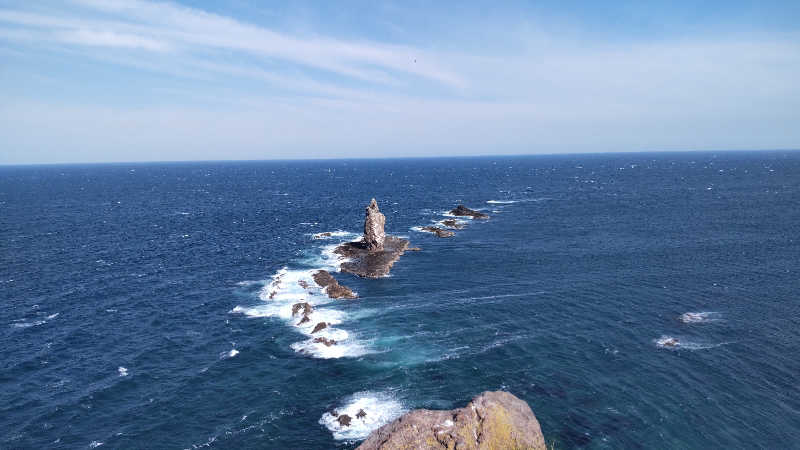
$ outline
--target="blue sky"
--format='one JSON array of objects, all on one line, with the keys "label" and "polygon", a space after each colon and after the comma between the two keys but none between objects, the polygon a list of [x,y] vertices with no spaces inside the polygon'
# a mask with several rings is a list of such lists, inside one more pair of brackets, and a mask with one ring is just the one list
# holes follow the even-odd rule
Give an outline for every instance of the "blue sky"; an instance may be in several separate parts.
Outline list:
[{"label": "blue sky", "polygon": [[521,154],[667,150],[800,149],[800,2],[739,1],[647,2],[546,1],[468,2],[264,2],[247,0],[162,2],[139,0],[76,0],[23,2],[0,0],[0,163],[23,163]]}]

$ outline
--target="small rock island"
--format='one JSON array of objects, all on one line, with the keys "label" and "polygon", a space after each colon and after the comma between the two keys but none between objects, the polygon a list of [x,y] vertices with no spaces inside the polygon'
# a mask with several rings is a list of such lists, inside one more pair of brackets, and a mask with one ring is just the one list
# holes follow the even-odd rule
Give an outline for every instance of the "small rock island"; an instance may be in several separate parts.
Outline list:
[{"label": "small rock island", "polygon": [[335,249],[335,253],[350,259],[341,265],[341,271],[351,273],[361,277],[370,278],[378,278],[388,274],[392,266],[406,250],[409,244],[409,240],[386,235],[384,229],[386,218],[379,210],[376,200],[373,198],[367,207],[364,225],[364,235],[361,241],[344,243]]},{"label": "small rock island", "polygon": [[469,208],[463,205],[459,205],[448,213],[454,216],[471,217],[474,219],[488,219],[489,217],[487,214],[476,211]]},{"label": "small rock island", "polygon": [[446,411],[436,410],[414,410],[372,432],[356,450],[380,450],[419,449],[435,450],[450,449],[523,449],[546,450],[546,444],[536,417],[526,402],[507,392],[496,391],[482,393],[463,408]]}]

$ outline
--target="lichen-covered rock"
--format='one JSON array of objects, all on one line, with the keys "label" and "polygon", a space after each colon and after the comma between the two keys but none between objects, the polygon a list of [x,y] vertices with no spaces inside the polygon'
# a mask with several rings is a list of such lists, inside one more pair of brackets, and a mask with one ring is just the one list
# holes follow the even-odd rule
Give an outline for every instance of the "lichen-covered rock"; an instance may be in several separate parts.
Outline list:
[{"label": "lichen-covered rock", "polygon": [[376,200],[373,198],[366,209],[366,214],[364,226],[364,236],[363,238],[368,250],[373,251],[383,250],[385,238],[386,237],[384,229],[385,223],[385,217],[379,210]]},{"label": "lichen-covered rock", "polygon": [[449,411],[415,410],[376,430],[359,446],[358,450],[440,449],[479,450],[523,449],[546,450],[546,445],[537,420],[527,403],[507,392],[485,392],[472,400],[466,407]]},{"label": "lichen-covered rock", "polygon": [[463,205],[459,205],[454,209],[449,212],[449,213],[455,216],[470,217],[477,219],[488,219],[489,217],[487,214],[476,211],[466,207]]}]

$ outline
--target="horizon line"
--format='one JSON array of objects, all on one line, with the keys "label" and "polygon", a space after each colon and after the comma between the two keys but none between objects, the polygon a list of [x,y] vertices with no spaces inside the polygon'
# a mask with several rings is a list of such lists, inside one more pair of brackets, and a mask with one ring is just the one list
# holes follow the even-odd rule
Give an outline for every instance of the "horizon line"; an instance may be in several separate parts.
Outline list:
[{"label": "horizon line", "polygon": [[140,164],[210,163],[263,162],[305,162],[314,161],[383,160],[434,159],[452,159],[526,157],[568,156],[587,155],[617,155],[687,153],[720,153],[795,152],[800,151],[800,147],[794,148],[740,149],[726,149],[658,150],[604,151],[593,151],[558,153],[533,153],[499,154],[453,155],[425,156],[389,156],[367,157],[362,156],[338,157],[273,158],[255,159],[242,159],[152,160],[130,161],[89,161],[67,162],[26,163],[0,163],[0,168],[7,167],[100,165]]}]

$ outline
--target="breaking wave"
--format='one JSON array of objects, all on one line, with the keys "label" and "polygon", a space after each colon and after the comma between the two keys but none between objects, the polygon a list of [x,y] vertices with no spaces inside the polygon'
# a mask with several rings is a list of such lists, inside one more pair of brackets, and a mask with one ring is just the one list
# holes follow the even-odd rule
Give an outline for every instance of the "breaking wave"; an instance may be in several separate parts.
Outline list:
[{"label": "breaking wave", "polygon": [[[339,440],[363,440],[374,430],[392,421],[403,414],[407,409],[390,392],[373,392],[367,391],[356,393],[346,399],[343,404],[334,411],[324,413],[318,422],[332,432],[334,439]],[[350,426],[345,426],[340,423],[339,418],[345,415],[350,418]],[[361,410],[367,415],[358,417]]]},{"label": "breaking wave", "polygon": [[[347,313],[335,308],[336,303],[348,300],[335,300],[328,297],[324,289],[319,287],[312,277],[318,270],[338,271],[342,262],[347,260],[334,253],[335,248],[346,240],[352,240],[354,233],[337,231],[323,238],[329,239],[335,236],[340,238],[340,242],[315,248],[303,253],[302,257],[296,262],[301,266],[312,267],[304,269],[291,269],[287,266],[280,269],[263,286],[257,294],[262,303],[249,306],[238,305],[229,312],[255,318],[277,318],[307,337],[304,340],[291,344],[290,348],[299,353],[323,359],[361,356],[370,352],[366,342],[357,339],[347,331],[337,327],[347,321],[349,317]],[[311,311],[306,313],[304,306],[295,305],[309,303]],[[236,350],[231,350],[229,355],[227,351],[224,357],[233,357]]]}]

